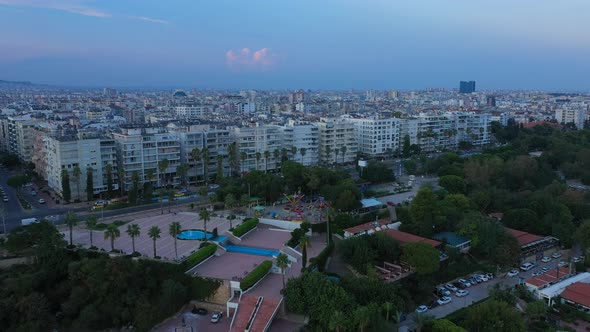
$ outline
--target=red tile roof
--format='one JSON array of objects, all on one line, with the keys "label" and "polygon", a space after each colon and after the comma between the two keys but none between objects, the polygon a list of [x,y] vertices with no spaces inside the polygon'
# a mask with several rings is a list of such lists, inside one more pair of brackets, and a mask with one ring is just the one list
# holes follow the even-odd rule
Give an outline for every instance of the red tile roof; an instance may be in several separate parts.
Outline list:
[{"label": "red tile roof", "polygon": [[509,228],[506,228],[509,232],[512,235],[516,238],[520,246],[523,246],[530,243],[543,239],[543,237],[522,231]]},{"label": "red tile roof", "polygon": [[410,243],[422,242],[430,244],[435,247],[441,245],[441,242],[434,240],[418,236],[413,234],[400,231],[391,229],[386,230],[382,231],[403,244]]},{"label": "red tile roof", "polygon": [[569,275],[569,269],[566,267],[560,267],[558,273],[557,269],[553,269],[543,274],[536,276],[530,277],[525,280],[525,283],[535,286],[538,288],[552,284],[557,282],[561,279]]},{"label": "red tile roof", "polygon": [[578,282],[568,286],[562,293],[561,297],[565,299],[590,308],[590,284]]},{"label": "red tile roof", "polygon": [[[345,229],[344,231],[350,233],[354,235],[376,228],[375,221],[372,221],[374,222],[370,222]],[[376,221],[379,224],[376,226],[383,226],[388,224],[392,222],[391,221],[387,219],[381,219]]]}]

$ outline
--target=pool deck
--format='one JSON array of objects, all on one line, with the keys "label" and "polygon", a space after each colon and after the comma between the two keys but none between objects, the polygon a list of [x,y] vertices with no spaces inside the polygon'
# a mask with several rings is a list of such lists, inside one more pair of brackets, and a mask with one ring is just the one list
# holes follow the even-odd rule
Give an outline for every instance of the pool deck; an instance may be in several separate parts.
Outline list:
[{"label": "pool deck", "polygon": [[242,278],[254,269],[259,264],[266,260],[273,259],[270,257],[260,256],[231,252],[226,252],[221,255],[210,259],[197,267],[193,271],[196,275],[205,277],[222,279],[227,280],[236,280]]},{"label": "pool deck", "polygon": [[281,230],[263,224],[259,224],[256,229],[255,229],[243,237],[241,243],[234,243],[237,245],[241,245],[245,246],[263,248],[268,249],[279,250],[283,248],[285,243],[292,237],[289,231]]}]

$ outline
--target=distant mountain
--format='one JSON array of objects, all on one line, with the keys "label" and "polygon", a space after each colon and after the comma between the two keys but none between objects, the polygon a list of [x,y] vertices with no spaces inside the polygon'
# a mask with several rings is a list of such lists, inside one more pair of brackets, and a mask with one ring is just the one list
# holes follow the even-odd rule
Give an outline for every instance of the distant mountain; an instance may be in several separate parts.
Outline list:
[{"label": "distant mountain", "polygon": [[35,85],[31,82],[29,81],[10,81],[0,80],[0,86],[31,86]]}]

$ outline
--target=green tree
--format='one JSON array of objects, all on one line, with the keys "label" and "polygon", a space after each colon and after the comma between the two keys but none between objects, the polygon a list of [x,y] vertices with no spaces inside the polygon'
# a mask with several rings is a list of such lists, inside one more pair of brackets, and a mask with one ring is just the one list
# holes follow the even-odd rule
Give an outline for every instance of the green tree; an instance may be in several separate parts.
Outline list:
[{"label": "green tree", "polygon": [[105,167],[106,174],[107,180],[107,193],[108,197],[112,197],[114,193],[113,190],[113,171],[112,166],[111,164],[107,164]]},{"label": "green tree", "polygon": [[277,148],[273,150],[273,155],[275,162],[275,168],[278,168],[279,163],[279,159],[281,154],[280,150]]},{"label": "green tree", "polygon": [[226,195],[224,201],[225,208],[230,210],[234,208],[236,203],[236,201],[235,196],[231,193],[230,193]]},{"label": "green tree", "polygon": [[465,316],[465,320],[461,326],[465,328],[469,331],[478,332],[495,332],[500,331],[523,332],[526,330],[522,316],[512,307],[505,303],[491,300],[467,308]]},{"label": "green tree", "polygon": [[289,260],[286,254],[281,253],[276,259],[276,264],[281,270],[282,278],[283,288],[285,288],[285,278],[286,270],[289,265]]},{"label": "green tree", "polygon": [[76,188],[77,190],[76,195],[77,199],[80,199],[80,192],[81,170],[79,166],[77,165],[73,168],[72,174],[74,178],[74,182],[76,183]]},{"label": "green tree", "polygon": [[305,235],[300,238],[299,244],[301,248],[302,252],[302,269],[305,269],[307,264],[307,248],[311,246],[311,240],[309,236]]},{"label": "green tree", "polygon": [[205,238],[204,241],[206,242],[208,241],[207,224],[207,223],[210,219],[210,214],[208,210],[206,209],[202,209],[199,213],[199,218],[203,221],[204,227]]},{"label": "green tree", "polygon": [[268,151],[264,151],[265,167],[265,173],[267,172],[268,168],[268,161],[271,155],[270,151],[266,150]]},{"label": "green tree", "polygon": [[386,321],[389,321],[390,315],[392,312],[394,308],[394,307],[393,303],[389,302],[385,302],[382,304],[382,308],[385,313],[385,317]]},{"label": "green tree", "polygon": [[132,240],[132,253],[134,253],[136,252],[135,245],[135,238],[140,236],[141,232],[140,226],[139,225],[134,223],[127,226],[127,228],[126,232],[128,235]]},{"label": "green tree", "polygon": [[[166,172],[168,168],[170,163],[168,159],[163,159],[158,162],[158,167],[160,182],[159,186],[161,187],[165,187],[166,185]],[[164,185],[162,185],[162,182],[164,182]]]},{"label": "green tree", "polygon": [[431,188],[427,187],[424,187],[420,189],[410,205],[410,214],[412,223],[414,224],[419,235],[429,237],[434,233],[435,221],[439,217],[438,198]]},{"label": "green tree", "polygon": [[431,274],[435,272],[439,269],[440,259],[438,252],[431,244],[420,242],[406,244],[403,248],[403,259],[414,268],[418,274]]},{"label": "green tree", "polygon": [[71,194],[70,183],[69,174],[67,170],[63,169],[61,172],[61,176],[62,194],[63,198],[66,202],[70,202],[71,198]]},{"label": "green tree", "polygon": [[118,182],[120,191],[120,195],[123,196],[124,194],[125,186],[125,182],[124,180],[125,176],[125,172],[124,168],[120,165],[117,167],[118,177]]},{"label": "green tree", "polygon": [[178,235],[182,232],[182,228],[180,223],[178,222],[174,222],[169,225],[169,234],[173,237],[174,241],[175,256],[177,260],[178,259],[177,240]]},{"label": "green tree", "polygon": [[369,324],[371,320],[372,316],[372,314],[370,310],[370,307],[366,306],[360,306],[362,307],[358,307],[353,311],[352,315],[356,326],[358,327],[358,331],[363,332],[364,330]]},{"label": "green tree", "polygon": [[329,330],[338,332],[342,329],[346,327],[347,320],[347,316],[341,311],[337,310],[330,315],[330,318],[328,326]]},{"label": "green tree", "polygon": [[344,144],[341,148],[342,159],[342,163],[346,162],[345,161],[346,154],[347,150],[347,146],[345,145]]},{"label": "green tree", "polygon": [[531,321],[535,321],[539,320],[545,316],[548,312],[549,307],[545,304],[544,300],[538,300],[538,301],[527,303],[525,310],[525,314]]},{"label": "green tree", "polygon": [[466,191],[466,186],[465,181],[461,177],[454,175],[446,175],[439,178],[439,182],[440,186],[446,189],[449,193],[454,194],[464,194]]},{"label": "green tree", "polygon": [[98,222],[96,216],[89,216],[86,221],[86,226],[89,230],[90,240],[90,246],[93,247],[94,247],[93,242],[93,230],[96,226]]},{"label": "green tree", "polygon": [[68,227],[69,231],[70,246],[73,246],[73,229],[78,223],[78,219],[77,215],[73,212],[67,212],[65,216],[65,223]]},{"label": "green tree", "polygon": [[148,234],[148,235],[153,241],[153,257],[155,258],[157,257],[156,244],[157,239],[160,238],[161,231],[159,227],[155,226],[153,226],[149,229]]},{"label": "green tree", "polygon": [[403,144],[403,157],[405,157],[406,158],[410,156],[411,150],[410,151],[411,145],[410,137],[409,135],[405,135],[404,137]]},{"label": "green tree", "polygon": [[189,168],[189,165],[185,164],[181,164],[177,166],[176,173],[180,178],[181,182],[181,185],[186,189],[188,185],[187,176]]},{"label": "green tree", "polygon": [[89,166],[88,166],[86,170],[87,180],[86,188],[87,192],[87,200],[89,201],[93,200],[94,196],[94,185],[93,168]]},{"label": "green tree", "polygon": [[446,319],[438,319],[433,322],[431,330],[433,332],[468,332],[465,329]]},{"label": "green tree", "polygon": [[109,239],[111,243],[111,251],[115,251],[114,244],[116,238],[120,237],[120,230],[113,224],[109,224],[106,229],[104,233],[104,240]]},{"label": "green tree", "polygon": [[228,147],[229,160],[231,171],[234,176],[239,172],[238,169],[239,168],[238,161],[238,154],[237,143],[233,141]]},{"label": "green tree", "polygon": [[222,181],[223,177],[223,155],[219,154],[218,156],[217,154],[217,170],[216,179],[217,183],[220,183]]},{"label": "green tree", "polygon": [[256,170],[259,170],[259,164],[261,157],[262,159],[262,155],[261,153],[257,151],[255,154],[256,162]]},{"label": "green tree", "polygon": [[301,157],[301,163],[304,164],[305,164],[304,162],[304,158],[306,154],[307,149],[303,147],[299,150]]},{"label": "green tree", "polygon": [[197,167],[200,160],[201,162],[201,152],[199,148],[196,147],[191,150],[191,156],[194,162],[195,178],[195,185],[197,185],[198,181],[198,172]]},{"label": "green tree", "polygon": [[241,168],[244,169],[245,162],[248,156],[246,152],[241,152],[240,154],[241,164],[242,162]]},{"label": "green tree", "polygon": [[423,314],[416,314],[413,316],[413,320],[416,327],[416,332],[421,332],[423,328],[434,320],[434,316]]},{"label": "green tree", "polygon": [[574,236],[576,241],[581,247],[587,257],[590,252],[590,220],[585,220],[579,227]]},{"label": "green tree", "polygon": [[325,153],[326,157],[326,161],[327,165],[330,165],[331,163],[331,158],[332,150],[330,146],[326,146]]},{"label": "green tree", "polygon": [[202,151],[203,166],[203,170],[205,185],[208,185],[209,179],[209,172],[210,154],[209,149],[206,147],[204,147]]}]

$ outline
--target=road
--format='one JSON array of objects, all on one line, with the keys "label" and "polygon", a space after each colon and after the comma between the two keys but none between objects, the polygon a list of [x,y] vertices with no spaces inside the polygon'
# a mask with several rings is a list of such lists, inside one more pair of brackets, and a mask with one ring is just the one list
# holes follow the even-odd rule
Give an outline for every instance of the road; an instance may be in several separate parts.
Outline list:
[{"label": "road", "polygon": [[[562,251],[563,256],[559,259],[546,263],[541,262],[531,270],[524,272],[520,269],[518,275],[514,277],[502,276],[497,277],[489,281],[467,288],[469,295],[462,297],[456,297],[453,293],[452,298],[452,302],[443,306],[439,306],[429,310],[424,314],[433,316],[436,318],[442,318],[458,310],[485,299],[489,296],[489,291],[494,285],[499,284],[505,287],[513,287],[522,282],[536,272],[539,272],[543,267],[547,267],[553,269],[557,268],[557,265],[560,260],[568,261],[568,251]],[[408,315],[406,320],[400,325],[400,331],[404,331],[401,326],[403,326],[410,330],[415,327],[414,320],[415,312]]]}]

